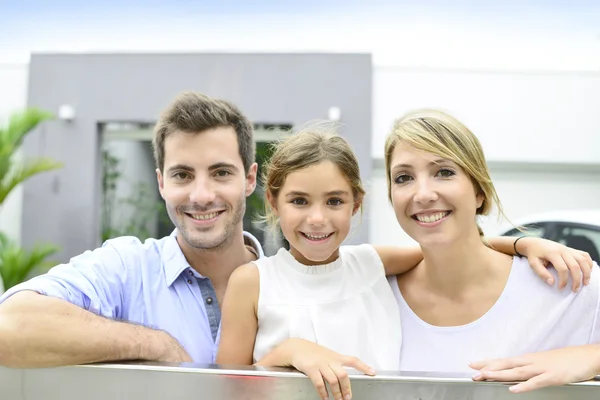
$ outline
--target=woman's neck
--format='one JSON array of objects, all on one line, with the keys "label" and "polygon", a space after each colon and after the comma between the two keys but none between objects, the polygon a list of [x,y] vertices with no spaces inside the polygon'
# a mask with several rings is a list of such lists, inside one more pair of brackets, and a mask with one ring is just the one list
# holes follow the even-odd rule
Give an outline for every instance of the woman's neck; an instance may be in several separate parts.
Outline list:
[{"label": "woman's neck", "polygon": [[462,297],[470,288],[499,279],[505,282],[508,272],[505,267],[508,256],[502,254],[485,246],[480,237],[474,236],[442,246],[437,245],[430,248],[422,247],[424,258],[420,270],[421,277],[428,288],[444,296],[451,297]]}]

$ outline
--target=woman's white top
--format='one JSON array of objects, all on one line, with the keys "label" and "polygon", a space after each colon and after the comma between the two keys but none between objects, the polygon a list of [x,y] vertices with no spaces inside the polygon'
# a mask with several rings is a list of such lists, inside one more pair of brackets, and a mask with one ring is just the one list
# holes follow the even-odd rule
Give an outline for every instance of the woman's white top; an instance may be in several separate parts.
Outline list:
[{"label": "woman's white top", "polygon": [[308,266],[301,264],[286,250],[282,249],[274,256],[261,258],[254,262],[260,273],[260,291],[258,303],[258,328],[253,355],[255,361],[259,360],[279,344],[289,338],[300,338],[311,341],[345,355],[355,356],[377,370],[398,370],[401,341],[400,319],[397,302],[386,278],[382,262],[375,249],[370,244],[355,246],[341,246],[337,260],[327,265]]},{"label": "woman's white top", "polygon": [[[389,281],[399,304],[403,335],[400,368],[406,371],[462,372],[473,374],[473,370],[468,367],[469,362],[523,355],[527,353],[549,350],[570,346],[600,343],[600,269],[594,265],[589,285],[582,288],[579,293],[572,293],[571,283],[562,290],[548,285],[534,273],[526,259],[515,257],[505,289],[490,310],[480,318],[466,325],[447,327],[434,326],[420,319],[407,304],[398,288],[396,277],[390,277]],[[557,271],[549,269],[556,276]]]}]

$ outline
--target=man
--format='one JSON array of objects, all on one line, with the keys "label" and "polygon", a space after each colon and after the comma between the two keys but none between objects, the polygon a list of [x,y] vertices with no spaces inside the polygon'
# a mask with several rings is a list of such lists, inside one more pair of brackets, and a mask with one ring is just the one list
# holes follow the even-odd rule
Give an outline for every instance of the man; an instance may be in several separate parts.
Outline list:
[{"label": "man", "polygon": [[242,221],[245,210],[245,199],[255,190],[257,170],[252,124],[234,105],[196,93],[182,93],[162,114],[155,128],[153,142],[158,184],[170,218],[176,227],[172,235],[159,240],[151,239],[143,243],[132,237],[121,237],[107,241],[102,247],[82,254],[42,275],[9,290],[0,300],[0,364],[12,367],[42,367],[107,361],[140,360],[179,362],[213,362],[217,348],[220,320],[219,307],[230,275],[235,268],[262,255],[260,244],[250,234],[243,232]]}]

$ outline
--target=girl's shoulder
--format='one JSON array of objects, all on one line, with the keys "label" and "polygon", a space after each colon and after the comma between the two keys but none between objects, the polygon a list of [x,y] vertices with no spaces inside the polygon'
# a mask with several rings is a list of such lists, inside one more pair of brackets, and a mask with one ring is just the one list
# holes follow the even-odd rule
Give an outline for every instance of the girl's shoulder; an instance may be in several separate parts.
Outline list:
[{"label": "girl's shoulder", "polygon": [[241,285],[247,285],[258,284],[259,280],[259,272],[257,266],[254,261],[249,263],[242,265],[236,268],[231,275],[229,281],[229,286],[233,282],[234,284]]}]

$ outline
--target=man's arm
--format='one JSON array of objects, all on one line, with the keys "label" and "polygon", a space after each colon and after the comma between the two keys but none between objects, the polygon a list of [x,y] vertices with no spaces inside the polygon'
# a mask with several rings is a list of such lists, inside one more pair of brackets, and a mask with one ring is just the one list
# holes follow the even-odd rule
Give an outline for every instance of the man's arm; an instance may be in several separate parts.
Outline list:
[{"label": "man's arm", "polygon": [[129,313],[125,305],[131,294],[141,290],[140,253],[140,241],[132,238],[120,238],[105,243],[101,248],[86,252],[71,259],[69,263],[54,267],[48,273],[11,288],[0,299],[0,364],[15,367],[42,367],[97,362],[139,359],[163,361],[192,361],[176,340],[164,332],[143,327],[134,323],[120,322]]},{"label": "man's arm", "polygon": [[15,294],[0,305],[0,365],[22,368],[59,366],[107,361],[146,360],[181,362],[191,361],[189,356],[177,341],[165,332],[123,322],[115,321],[99,316],[63,300],[28,291],[24,291]]}]

